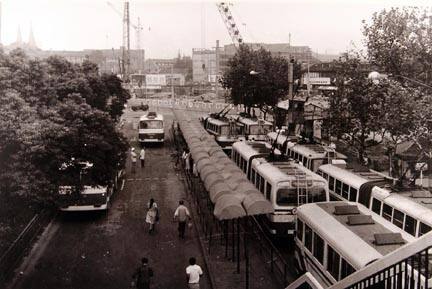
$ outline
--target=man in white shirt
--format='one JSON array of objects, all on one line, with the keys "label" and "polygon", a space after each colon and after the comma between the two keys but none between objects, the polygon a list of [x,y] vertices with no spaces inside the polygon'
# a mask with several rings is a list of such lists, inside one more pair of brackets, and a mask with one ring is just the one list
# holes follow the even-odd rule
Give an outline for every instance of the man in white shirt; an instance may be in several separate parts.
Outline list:
[{"label": "man in white shirt", "polygon": [[176,220],[178,221],[178,225],[179,237],[184,239],[184,236],[186,224],[187,220],[190,218],[190,214],[186,206],[184,206],[184,204],[183,200],[179,200],[179,205],[176,210],[174,214],[174,220]]},{"label": "man in white shirt", "polygon": [[140,152],[140,156],[141,168],[143,168],[145,164],[145,150],[143,147]]},{"label": "man in white shirt", "polygon": [[196,259],[192,256],[189,260],[189,265],[186,269],[187,280],[189,289],[198,289],[200,288],[199,284],[200,276],[202,276],[203,272],[200,266],[196,264]]}]

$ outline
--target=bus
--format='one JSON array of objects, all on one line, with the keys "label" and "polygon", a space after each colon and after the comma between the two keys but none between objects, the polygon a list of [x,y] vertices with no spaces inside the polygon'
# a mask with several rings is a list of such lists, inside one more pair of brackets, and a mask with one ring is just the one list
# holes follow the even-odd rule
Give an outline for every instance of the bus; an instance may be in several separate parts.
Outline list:
[{"label": "bus", "polygon": [[275,145],[275,147],[279,150],[284,153],[286,152],[288,142],[293,143],[297,142],[297,137],[295,136],[291,136],[285,135],[286,131],[280,131],[282,132],[275,131],[277,132],[269,132],[266,137],[266,142],[268,142],[271,146]]},{"label": "bus", "polygon": [[138,140],[142,144],[147,142],[160,143],[164,143],[164,118],[162,114],[154,112],[149,112],[140,117],[139,124]]},{"label": "bus", "polygon": [[239,141],[245,141],[244,130],[244,126],[238,123],[233,119],[229,117],[216,117],[208,116],[203,119],[203,125],[207,132],[215,137],[216,142],[220,145],[223,150],[229,154],[230,154],[232,147],[232,143]]},{"label": "bus", "polygon": [[[242,169],[248,178],[250,177],[250,171],[252,160],[259,157],[268,157],[271,153],[271,147],[268,143],[264,142],[252,141],[245,141],[243,142],[237,142],[232,145],[231,160],[241,169]],[[275,149],[274,152],[275,156],[282,156],[279,150]]]},{"label": "bus", "polygon": [[395,191],[388,187],[380,187],[376,186],[372,188],[372,193],[370,203],[370,210],[402,229],[411,235],[417,238],[431,231],[432,229],[432,195],[430,191],[412,189],[401,191]]},{"label": "bus", "polygon": [[240,125],[244,126],[244,132],[246,139],[246,140],[255,141],[265,141],[266,139],[267,133],[271,132],[273,128],[273,126],[272,122],[271,122],[261,119],[238,116],[236,120]]},{"label": "bus", "polygon": [[114,193],[123,189],[125,180],[124,177],[124,169],[118,170],[112,181],[107,185],[101,185],[93,184],[90,178],[91,169],[93,164],[86,162],[80,162],[76,165],[79,167],[79,185],[76,183],[71,183],[70,180],[66,180],[58,188],[58,197],[59,209],[62,211],[99,211],[108,210]]},{"label": "bus", "polygon": [[368,167],[358,166],[354,167],[346,164],[341,164],[337,165],[333,164],[326,164],[320,166],[317,173],[328,181],[331,200],[342,200],[360,203],[366,207],[369,207],[370,199],[373,186],[383,186],[389,184],[390,180],[384,176],[367,168]]},{"label": "bus", "polygon": [[326,146],[318,144],[300,144],[296,143],[288,142],[286,148],[285,155],[298,161],[302,163],[307,168],[312,171],[317,172],[318,168],[323,164],[334,163],[347,160],[346,156],[337,152],[333,148]]},{"label": "bus", "polygon": [[[299,271],[309,271],[324,288],[331,286],[360,269],[365,267],[388,254],[415,240],[415,238],[390,222],[373,213],[361,204],[343,201],[312,203],[298,207],[297,212],[295,243],[295,257]],[[389,288],[384,286],[379,288]]]},{"label": "bus", "polygon": [[272,234],[280,237],[291,236],[294,234],[296,211],[297,207],[303,204],[318,202],[325,202],[329,200],[329,195],[327,182],[321,177],[305,168],[300,164],[293,161],[279,162],[271,162],[263,158],[254,158],[252,162],[250,175],[248,177],[249,181],[259,190],[272,205],[274,209],[274,213],[269,214],[263,223],[268,231]]}]

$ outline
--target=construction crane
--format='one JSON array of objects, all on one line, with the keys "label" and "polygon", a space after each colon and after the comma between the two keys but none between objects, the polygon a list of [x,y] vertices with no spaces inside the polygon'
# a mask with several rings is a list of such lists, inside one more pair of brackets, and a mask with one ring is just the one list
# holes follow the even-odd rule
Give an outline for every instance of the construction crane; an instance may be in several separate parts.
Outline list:
[{"label": "construction crane", "polygon": [[217,6],[220,14],[229,33],[233,43],[236,47],[243,43],[243,39],[241,35],[230,10],[227,3],[223,2],[216,3]]},{"label": "construction crane", "polygon": [[[130,21],[129,8],[129,2],[127,1],[124,2],[124,10],[122,14],[111,2],[106,2],[123,20],[123,32],[122,55],[122,74],[125,80],[127,80],[130,72],[130,26],[134,27],[136,34],[136,48],[139,54],[141,51],[141,35],[143,28],[140,22],[139,16],[136,24]],[[141,69],[142,64],[139,62],[139,66]],[[139,61],[141,62],[141,56]]]}]

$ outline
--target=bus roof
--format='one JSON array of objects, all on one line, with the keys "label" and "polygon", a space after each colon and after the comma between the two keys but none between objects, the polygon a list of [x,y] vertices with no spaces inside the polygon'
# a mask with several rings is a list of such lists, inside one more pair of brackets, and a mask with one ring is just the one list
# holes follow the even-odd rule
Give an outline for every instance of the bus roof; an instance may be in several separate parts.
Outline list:
[{"label": "bus roof", "polygon": [[373,182],[384,181],[385,179],[383,176],[375,172],[369,170],[361,171],[354,169],[344,165],[340,166],[341,165],[326,164],[320,166],[319,170],[337,179],[341,180],[345,183],[357,189],[362,185],[368,182]]},{"label": "bus roof", "polygon": [[[414,238],[386,220],[378,216],[374,215],[366,208],[360,204],[348,202],[325,202],[321,203],[312,203],[300,206],[297,211],[298,217],[314,230],[336,250],[342,255],[342,257],[357,269],[364,267],[369,263],[403,246],[405,244],[378,245],[374,243],[375,234],[390,233],[400,233],[405,242],[412,242]],[[355,225],[347,225],[348,215],[334,215],[335,206],[349,205],[357,206],[361,215],[371,215],[374,222],[373,224]]]},{"label": "bus roof", "polygon": [[210,117],[208,119],[207,117],[207,122],[211,123],[215,125],[222,126],[224,125],[227,126],[229,125],[229,121],[226,119],[218,119]]},{"label": "bus roof", "polygon": [[375,186],[372,190],[372,196],[380,200],[394,208],[430,226],[432,226],[432,194],[428,191],[420,191],[416,190],[400,192],[396,192],[383,188]]},{"label": "bus roof", "polygon": [[302,179],[321,181],[326,184],[326,180],[320,176],[309,170],[302,165],[294,161],[278,162],[270,162],[263,158],[257,158],[252,161],[252,167],[257,171],[265,178],[273,183],[279,183],[279,182],[296,180],[298,177]]},{"label": "bus roof", "polygon": [[163,119],[164,119],[162,114],[153,112],[149,112],[145,114],[140,117],[140,121],[147,120],[158,120],[163,121]]},{"label": "bus roof", "polygon": [[244,117],[238,117],[238,121],[246,125],[258,125],[258,122],[261,121],[263,125],[273,125],[272,123],[266,120],[260,119],[256,119]]},{"label": "bus roof", "polygon": [[[309,158],[325,158],[328,151],[330,151],[328,147],[318,144],[295,144],[294,146],[290,148],[291,150]],[[346,159],[347,157],[339,152],[335,152],[337,156],[338,159]]]},{"label": "bus roof", "polygon": [[238,142],[235,142],[232,146],[233,150],[237,151],[244,159],[248,160],[251,159],[249,158],[258,154],[270,154],[271,150],[270,145],[264,142],[253,141],[242,141]]}]

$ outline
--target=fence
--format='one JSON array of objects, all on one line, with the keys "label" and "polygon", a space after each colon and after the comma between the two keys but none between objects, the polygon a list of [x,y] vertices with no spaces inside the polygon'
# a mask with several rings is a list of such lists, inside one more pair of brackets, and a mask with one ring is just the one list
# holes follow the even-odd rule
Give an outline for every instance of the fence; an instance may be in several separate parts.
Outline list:
[{"label": "fence", "polygon": [[52,213],[47,211],[43,211],[37,214],[36,214],[19,235],[4,254],[0,258],[0,285],[4,284],[6,281],[12,277],[14,271],[30,247],[34,240],[40,233],[53,217]]},{"label": "fence", "polygon": [[188,110],[197,111],[210,112],[219,111],[228,106],[230,107],[232,111],[237,113],[244,110],[242,105],[238,105],[223,103],[218,103],[195,101],[184,100],[162,99],[139,99],[138,102],[144,104],[151,106],[171,108]]}]

